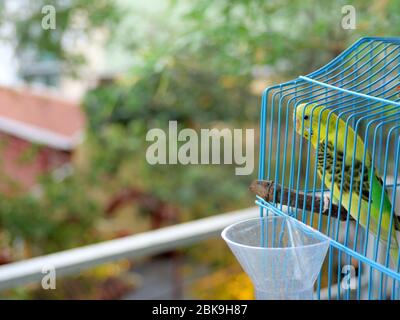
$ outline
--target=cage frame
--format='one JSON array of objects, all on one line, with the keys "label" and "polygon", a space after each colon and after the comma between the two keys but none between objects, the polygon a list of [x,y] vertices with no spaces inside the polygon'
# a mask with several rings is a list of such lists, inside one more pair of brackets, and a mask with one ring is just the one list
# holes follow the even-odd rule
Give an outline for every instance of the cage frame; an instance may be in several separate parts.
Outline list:
[{"label": "cage frame", "polygon": [[[345,146],[349,128],[354,129],[357,137],[359,128],[367,121],[367,127],[363,129],[365,133],[365,144],[362,167],[364,173],[370,130],[373,130],[372,167],[374,167],[376,155],[381,159],[383,148],[386,154],[383,166],[383,184],[381,200],[385,190],[392,189],[390,200],[392,204],[389,235],[392,229],[397,188],[400,184],[398,180],[400,156],[400,94],[393,96],[400,87],[400,38],[363,37],[324,66],[310,74],[264,89],[261,100],[260,123],[260,138],[258,180],[271,180],[284,185],[287,179],[286,166],[289,160],[292,167],[296,153],[295,147],[296,135],[294,125],[290,128],[289,106],[293,103],[294,113],[302,98],[308,105],[319,102],[306,97],[301,97],[302,92],[319,92],[327,102],[327,93],[332,94],[338,102],[343,102],[343,98],[350,98],[344,106],[339,106],[330,110],[328,115],[335,114],[340,119],[346,119]],[[334,238],[330,234],[332,216],[327,218],[327,234],[331,239],[328,253],[327,290],[327,299],[372,299],[399,298],[400,284],[400,256],[397,262],[397,266],[389,267],[389,242],[383,262],[378,259],[381,232],[380,223],[382,219],[382,199],[378,227],[373,253],[367,252],[369,232],[365,232],[364,252],[358,252],[358,236],[361,232],[358,221],[355,225],[355,240],[352,248],[347,243],[350,225],[350,209],[347,215],[344,244],[339,239],[339,218],[336,222],[336,232]],[[273,200],[267,200],[258,195],[255,202],[260,207],[260,216],[271,214],[294,216],[304,223],[313,225],[313,212],[310,213],[310,223],[308,223],[304,200],[303,208],[299,208],[297,202],[300,192],[308,193],[310,161],[312,146],[308,138],[307,158],[304,189],[300,188],[300,176],[302,161],[302,147],[305,142],[300,142],[300,152],[296,177],[293,176],[297,169],[290,170],[288,188],[296,192],[296,204],[294,213],[288,201],[285,212],[283,196],[277,201],[276,196],[278,190],[275,186]],[[338,253],[338,267],[342,259],[355,259],[359,264],[356,292],[349,288],[341,291],[341,267],[334,275],[333,264],[334,251]],[[391,186],[387,181],[388,161],[391,139],[395,139],[393,144],[396,146],[393,182]],[[317,168],[314,164],[312,196],[314,200],[318,192],[317,185]],[[322,177],[320,195],[330,191],[332,200],[334,173],[333,171],[331,188],[325,189]],[[282,126],[282,117],[284,121],[285,132],[281,134],[275,133],[277,140],[273,141],[275,126]],[[361,115],[354,111],[351,115],[351,102],[355,108],[360,105],[367,108]],[[287,155],[289,134],[289,128],[293,131],[292,138],[291,153]],[[333,277],[337,275],[337,294],[332,296]],[[320,299],[322,270],[316,290],[316,297]],[[369,191],[369,197],[367,223],[371,215],[371,187]],[[320,210],[317,230],[322,232],[322,215]],[[351,169],[354,173],[355,147],[353,150],[353,161]],[[385,139],[383,129],[391,125]],[[362,289],[362,282],[366,279],[367,291]],[[343,179],[341,179],[340,198],[343,193]],[[388,293],[387,283],[391,280],[392,284]],[[278,110],[276,125],[273,115]],[[329,212],[331,212],[333,201],[329,202]],[[355,62],[347,66],[345,65],[354,58]],[[382,83],[381,71],[386,72]],[[354,181],[351,174],[350,191]],[[282,143],[285,153],[279,152]],[[361,200],[359,200],[358,217],[360,213]],[[275,142],[277,147],[274,153],[272,147]],[[337,136],[333,148],[337,149]],[[360,182],[360,195],[363,187]],[[332,163],[334,169],[336,156]],[[301,219],[297,216],[301,210]],[[337,75],[334,70],[341,70]],[[349,205],[352,205],[351,198],[351,191]],[[361,270],[364,265],[367,271]],[[304,120],[301,128],[304,130]],[[318,127],[318,137],[321,131]],[[289,202],[290,194],[286,197]],[[342,164],[344,170],[345,160]],[[281,112],[284,107],[286,111]]]}]

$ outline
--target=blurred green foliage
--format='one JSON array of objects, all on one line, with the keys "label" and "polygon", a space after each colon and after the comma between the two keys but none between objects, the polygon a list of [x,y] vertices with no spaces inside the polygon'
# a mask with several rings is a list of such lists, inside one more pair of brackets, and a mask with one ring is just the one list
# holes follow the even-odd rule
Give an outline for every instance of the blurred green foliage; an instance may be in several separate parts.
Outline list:
[{"label": "blurred green foliage", "polygon": [[[63,62],[63,73],[75,76],[85,61],[81,51],[73,50],[82,41],[91,41],[95,31],[100,29],[106,32],[111,32],[123,14],[118,8],[113,1],[107,0],[92,1],[88,0],[48,0],[22,0],[16,2],[5,0],[0,3],[0,22],[4,25],[12,25],[14,28],[4,28],[1,33],[3,39],[10,41],[15,48],[15,54],[17,58],[22,59],[28,55],[39,61],[46,60],[58,60]],[[42,19],[48,12],[41,9],[48,5],[53,6],[56,13],[55,19],[57,28],[47,30],[42,28]]]},{"label": "blurred green foliage", "polygon": [[[32,255],[59,250],[99,240],[103,236],[96,231],[95,223],[104,216],[104,208],[111,195],[124,188],[138,188],[180,208],[182,221],[253,205],[253,198],[246,188],[257,173],[247,177],[235,176],[233,165],[150,166],[146,161],[145,154],[148,143],[144,139],[150,128],[167,128],[169,120],[177,120],[180,128],[258,128],[259,97],[264,86],[310,72],[322,66],[361,36],[396,36],[400,27],[400,0],[377,0],[369,1],[251,0],[201,0],[191,3],[178,0],[171,0],[163,15],[154,19],[140,11],[125,10],[126,3],[107,0],[93,1],[80,0],[62,1],[26,1],[24,11],[1,19],[15,24],[15,35],[9,40],[15,42],[18,56],[26,51],[33,52],[39,57],[50,56],[65,63],[68,72],[81,68],[83,60],[65,49],[65,39],[76,34],[88,40],[94,31],[100,28],[108,34],[109,44],[124,51],[134,61],[131,68],[111,81],[102,84],[87,93],[82,105],[88,119],[86,139],[80,150],[85,160],[76,162],[74,173],[60,183],[50,176],[43,178],[41,196],[27,194],[12,198],[0,196],[0,227],[6,235],[1,238],[2,246],[11,245],[17,237],[29,242],[33,248]],[[53,4],[57,10],[57,30],[49,32],[40,28],[41,8],[45,4]],[[345,30],[341,27],[342,5],[355,5],[357,16],[357,30]],[[126,19],[134,21],[134,26],[124,30]],[[87,22],[81,25],[74,22],[79,15]]]},{"label": "blurred green foliage", "polygon": [[[315,70],[335,56],[361,35],[394,35],[394,30],[399,30],[399,1],[353,1],[349,3],[345,1],[218,1],[202,0],[186,6],[179,1],[171,1],[168,10],[180,23],[179,27],[152,31],[161,34],[155,38],[125,33],[117,38],[124,50],[130,50],[131,55],[141,62],[117,80],[89,91],[82,104],[90,122],[84,148],[89,149],[86,167],[91,167],[83,174],[79,171],[60,185],[48,178],[43,181],[46,202],[27,195],[13,207],[8,198],[2,201],[13,210],[1,210],[3,227],[13,234],[20,234],[29,240],[35,233],[49,235],[53,212],[62,211],[66,219],[77,214],[83,222],[96,205],[88,196],[93,182],[96,189],[107,189],[111,184],[113,190],[135,184],[165,200],[183,206],[195,216],[211,214],[237,207],[251,204],[246,188],[250,178],[233,176],[233,166],[149,166],[144,157],[147,144],[144,138],[148,130],[155,127],[166,129],[169,120],[177,120],[181,128],[188,127],[196,129],[218,125],[233,127],[256,126],[259,98],[251,90],[255,67],[269,66],[276,77],[284,79]],[[15,24],[17,53],[27,50],[41,56],[51,55],[62,61],[78,66],[75,59],[65,47],[63,40],[67,35],[76,32],[87,37],[99,27],[111,33],[118,31],[118,23],[124,19],[123,6],[107,0],[92,2],[82,0],[45,2],[55,6],[57,11],[57,30],[49,32],[38,27],[42,15],[40,10],[45,1],[26,2],[24,12],[16,10],[14,15],[3,17],[3,21],[11,21]],[[343,30],[341,26],[341,5],[353,4],[357,11],[357,30]],[[13,212],[37,211],[30,227],[28,218],[21,219]],[[146,17],[140,18],[141,12],[134,12],[129,15],[144,25],[147,33]],[[73,22],[78,15],[85,17],[87,23],[81,25]],[[61,249],[64,245],[62,240],[51,242],[60,244],[54,249]],[[89,210],[84,206],[66,207],[89,202]],[[87,202],[82,198],[82,194],[88,197]],[[43,220],[35,226],[36,219]],[[49,204],[44,209],[42,202]],[[81,217],[76,211],[82,211]]]}]

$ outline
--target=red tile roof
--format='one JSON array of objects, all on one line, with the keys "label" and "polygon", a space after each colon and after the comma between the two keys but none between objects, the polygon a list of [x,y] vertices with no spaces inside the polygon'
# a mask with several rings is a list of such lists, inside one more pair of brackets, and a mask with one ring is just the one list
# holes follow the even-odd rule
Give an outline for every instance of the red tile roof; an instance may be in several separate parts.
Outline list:
[{"label": "red tile roof", "polygon": [[33,93],[26,88],[18,89],[13,89],[4,87],[0,87],[0,131],[31,141],[49,146],[58,149],[71,150],[79,141],[79,137],[83,132],[85,124],[85,117],[78,104],[61,100],[55,97],[40,95]]}]

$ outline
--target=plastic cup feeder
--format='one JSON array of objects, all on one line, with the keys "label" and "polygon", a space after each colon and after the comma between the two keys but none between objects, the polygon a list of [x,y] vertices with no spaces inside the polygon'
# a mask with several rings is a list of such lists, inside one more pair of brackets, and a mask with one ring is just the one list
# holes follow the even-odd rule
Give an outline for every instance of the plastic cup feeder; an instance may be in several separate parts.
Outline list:
[{"label": "plastic cup feeder", "polygon": [[329,246],[329,239],[317,231],[305,225],[293,218],[273,215],[241,221],[225,228],[221,234],[245,271],[251,279],[255,289],[256,299],[263,300],[308,300],[313,299],[314,283],[320,271]]}]

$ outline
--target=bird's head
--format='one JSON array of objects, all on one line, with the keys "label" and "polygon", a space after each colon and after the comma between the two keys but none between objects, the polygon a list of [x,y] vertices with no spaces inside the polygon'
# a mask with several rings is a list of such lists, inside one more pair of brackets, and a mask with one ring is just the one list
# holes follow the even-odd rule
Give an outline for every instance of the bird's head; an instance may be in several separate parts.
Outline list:
[{"label": "bird's head", "polygon": [[[310,139],[314,146],[317,144],[318,134],[318,129],[320,129],[320,133],[319,140],[323,140],[325,138],[327,118],[329,111],[324,106],[318,105],[315,103],[308,104],[306,103],[302,103],[297,106],[293,113],[293,116],[296,128],[296,132],[301,135],[308,140]],[[319,124],[319,120],[320,122],[320,127]]]}]

